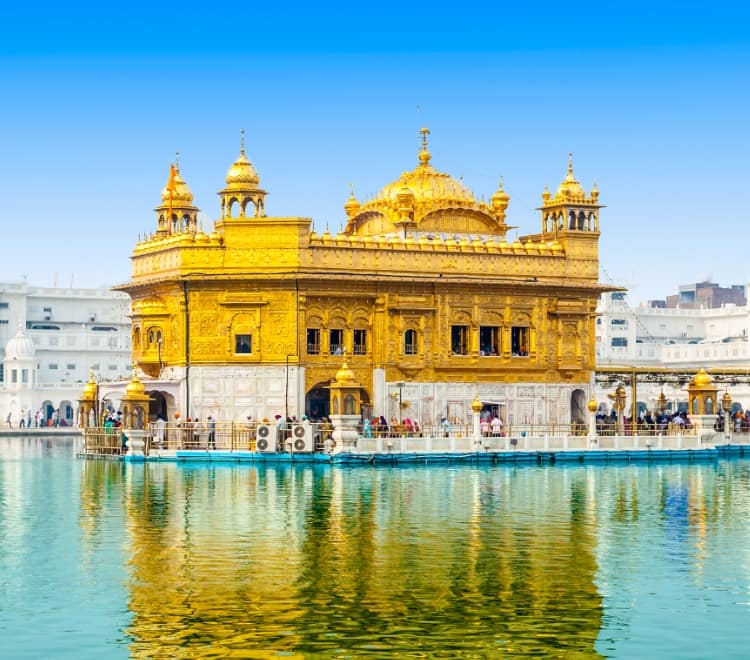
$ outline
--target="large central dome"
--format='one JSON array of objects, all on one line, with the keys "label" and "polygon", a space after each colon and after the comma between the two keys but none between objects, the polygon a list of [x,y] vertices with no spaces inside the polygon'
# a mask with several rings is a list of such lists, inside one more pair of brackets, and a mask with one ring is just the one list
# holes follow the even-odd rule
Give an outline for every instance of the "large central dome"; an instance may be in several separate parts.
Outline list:
[{"label": "large central dome", "polygon": [[409,188],[414,196],[414,204],[433,204],[437,202],[445,202],[472,206],[476,202],[470,190],[461,183],[447,174],[439,171],[430,164],[431,155],[425,142],[418,155],[420,163],[415,169],[403,173],[399,179],[385,186],[378,194],[376,199],[389,199],[397,202],[399,195],[405,187]]},{"label": "large central dome", "polygon": [[504,221],[508,198],[505,193],[490,205],[477,202],[472,192],[461,182],[433,167],[427,144],[428,129],[424,128],[420,131],[423,145],[418,153],[419,164],[412,170],[404,172],[398,179],[387,185],[373,198],[361,204],[352,195],[344,206],[349,220],[345,233],[363,235],[382,235],[398,230],[413,230],[433,232],[505,234],[507,228]]}]

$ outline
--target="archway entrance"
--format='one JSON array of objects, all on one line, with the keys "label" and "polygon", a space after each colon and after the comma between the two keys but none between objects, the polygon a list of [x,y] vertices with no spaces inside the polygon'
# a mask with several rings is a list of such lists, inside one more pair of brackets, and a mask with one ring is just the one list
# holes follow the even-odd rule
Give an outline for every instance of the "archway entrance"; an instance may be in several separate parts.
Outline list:
[{"label": "archway entrance", "polygon": [[313,387],[307,394],[305,398],[305,413],[311,421],[316,421],[330,416],[330,391],[326,384],[320,383]]}]

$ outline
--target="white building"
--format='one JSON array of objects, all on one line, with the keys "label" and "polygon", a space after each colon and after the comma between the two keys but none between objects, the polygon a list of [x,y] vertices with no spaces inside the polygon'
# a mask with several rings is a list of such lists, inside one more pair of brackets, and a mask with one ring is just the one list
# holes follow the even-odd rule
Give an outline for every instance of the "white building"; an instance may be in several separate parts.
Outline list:
[{"label": "white building", "polygon": [[[676,373],[696,373],[701,367],[708,371],[726,369],[747,370],[748,376],[726,384],[735,408],[750,408],[750,385],[745,381],[750,380],[750,306],[729,304],[716,308],[674,308],[652,307],[641,303],[635,310],[629,306],[626,292],[610,292],[602,295],[597,309],[596,338],[596,368],[627,366],[672,369]],[[674,409],[678,403],[687,404],[686,384],[678,382],[663,385],[659,383],[638,384],[639,408],[655,409],[657,398],[662,390]],[[597,401],[606,402],[612,383],[608,386],[598,385],[595,389]]]},{"label": "white building", "polygon": [[10,412],[13,427],[18,427],[23,410],[24,421],[35,418],[35,412],[41,410],[46,422],[57,409],[59,418],[66,424],[74,424],[78,397],[92,369],[98,381],[113,381],[127,377],[131,370],[130,317],[130,298],[125,294],[104,289],[56,288],[33,287],[24,282],[6,282],[0,284],[0,412],[3,426]]}]

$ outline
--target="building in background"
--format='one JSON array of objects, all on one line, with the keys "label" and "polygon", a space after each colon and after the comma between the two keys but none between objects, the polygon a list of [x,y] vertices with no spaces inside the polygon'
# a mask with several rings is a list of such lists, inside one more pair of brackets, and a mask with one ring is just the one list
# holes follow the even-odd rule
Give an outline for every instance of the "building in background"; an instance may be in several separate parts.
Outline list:
[{"label": "building in background", "polygon": [[266,214],[266,193],[242,146],[220,192],[220,217],[206,233],[198,223],[198,209],[179,169],[173,167],[155,214],[155,228],[133,248],[131,281],[117,288],[132,296],[132,350],[153,403],[151,415],[231,420],[308,414],[312,418],[329,416],[329,384],[345,360],[361,390],[362,413],[394,419],[409,416],[428,426],[443,418],[468,423],[475,394],[491,411],[514,423],[574,422],[585,417],[594,366],[594,314],[600,293],[611,288],[598,283],[599,202],[596,188],[587,193],[574,176],[572,161],[556,192],[543,191],[539,232],[508,238],[506,212],[510,198],[500,185],[487,202],[479,199],[460,181],[434,168],[424,128],[416,166],[363,202],[351,195],[344,207],[348,222],[340,234],[317,233],[307,217],[274,217]]},{"label": "building in background", "polygon": [[[687,392],[683,374],[695,373],[702,367],[709,372],[725,370],[746,371],[749,377],[728,378],[726,386],[733,400],[735,409],[750,407],[750,387],[746,381],[750,378],[750,344],[748,340],[750,325],[750,312],[744,287],[737,285],[723,289],[713,284],[701,283],[680,288],[680,292],[689,292],[685,302],[674,306],[655,304],[653,300],[633,308],[629,306],[627,292],[619,291],[603,293],[599,304],[596,325],[596,368],[627,367],[672,370],[679,377],[664,385],[658,382],[640,384],[638,397],[640,410],[655,409],[659,395],[663,390],[672,408],[687,404]],[[607,387],[596,388],[597,401],[607,401]],[[725,302],[718,306],[713,303],[727,295],[743,303]]]},{"label": "building in background", "polygon": [[129,302],[128,295],[104,289],[35,287],[23,282],[0,282],[0,412],[4,426],[9,412],[14,428],[20,424],[22,410],[25,424],[31,411],[31,420],[36,422],[36,412],[41,411],[45,422],[57,413],[60,423],[73,424],[82,385],[93,371],[98,381],[119,381],[129,373],[131,364]]}]

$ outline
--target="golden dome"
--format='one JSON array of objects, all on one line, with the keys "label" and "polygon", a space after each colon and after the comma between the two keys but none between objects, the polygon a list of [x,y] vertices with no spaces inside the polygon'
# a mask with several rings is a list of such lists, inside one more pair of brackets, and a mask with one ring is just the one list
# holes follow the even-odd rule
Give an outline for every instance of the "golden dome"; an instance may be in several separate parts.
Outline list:
[{"label": "golden dome", "polygon": [[125,390],[125,398],[141,398],[145,397],[145,387],[138,377],[137,374],[137,366],[134,361],[132,368],[132,377]]},{"label": "golden dome", "polygon": [[94,378],[93,369],[90,374],[90,378],[84,387],[81,396],[81,400],[90,401],[95,401],[97,398],[97,384]]},{"label": "golden dome", "polygon": [[241,130],[241,137],[240,154],[227,172],[226,179],[226,183],[227,189],[244,189],[257,187],[259,183],[259,176],[254,167],[247,158],[245,154],[245,148],[244,129]]},{"label": "golden dome", "polygon": [[341,384],[347,384],[354,383],[355,379],[353,371],[349,367],[345,359],[342,366],[335,374],[335,379],[336,383]]},{"label": "golden dome", "polygon": [[481,412],[483,408],[483,404],[481,400],[479,399],[478,395],[475,395],[474,399],[472,402],[471,406],[474,413],[481,413]]},{"label": "golden dome", "polygon": [[691,384],[700,387],[711,385],[713,381],[709,374],[704,370],[706,369],[701,368],[692,381]]},{"label": "golden dome", "polygon": [[[161,194],[162,204],[169,205],[171,203],[175,206],[182,204],[192,205],[193,201],[193,196],[192,192],[187,184],[181,176],[178,166],[171,165],[170,173],[170,177]],[[171,190],[171,200],[170,197],[170,188]]]},{"label": "golden dome", "polygon": [[259,185],[259,176],[253,166],[246,157],[243,147],[238,157],[229,169],[226,176],[226,182],[227,188],[245,188]]},{"label": "golden dome", "polygon": [[125,394],[125,398],[141,397],[145,395],[145,387],[138,377],[134,374],[126,387]]},{"label": "golden dome", "polygon": [[351,193],[349,197],[344,205],[344,209],[348,217],[352,217],[356,214],[360,207],[360,204],[354,195],[354,189],[352,184],[351,189]]},{"label": "golden dome", "polygon": [[432,204],[449,202],[454,204],[471,205],[475,204],[474,196],[464,185],[447,174],[438,171],[430,163],[431,155],[427,147],[427,137],[430,133],[429,129],[423,128],[419,131],[422,135],[423,145],[418,154],[419,164],[414,170],[403,173],[399,179],[385,186],[376,197],[376,201],[385,200],[398,204],[400,195],[405,187],[409,189],[414,198],[414,204]]},{"label": "golden dome", "polygon": [[561,183],[556,193],[556,197],[561,197],[578,198],[585,197],[585,192],[582,186],[576,179],[573,172],[572,154],[569,154],[569,160],[567,174],[565,178]]}]

